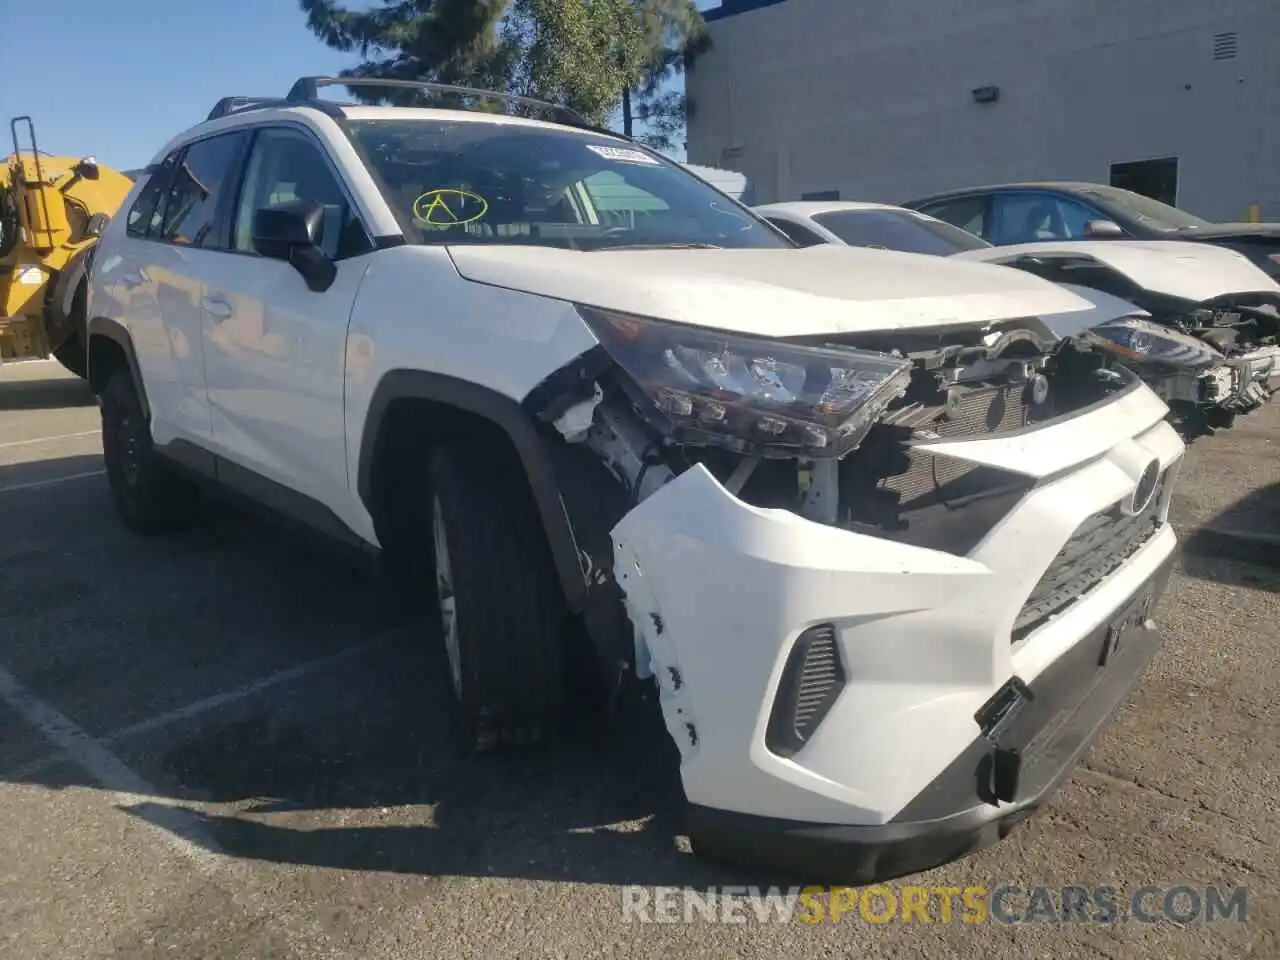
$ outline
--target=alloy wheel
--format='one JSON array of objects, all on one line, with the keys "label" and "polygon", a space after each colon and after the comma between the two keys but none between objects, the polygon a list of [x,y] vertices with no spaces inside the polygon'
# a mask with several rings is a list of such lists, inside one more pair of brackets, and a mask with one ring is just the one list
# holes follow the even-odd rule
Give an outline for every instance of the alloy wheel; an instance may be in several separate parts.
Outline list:
[{"label": "alloy wheel", "polygon": [[439,497],[433,497],[432,510],[432,521],[436,585],[441,617],[441,627],[449,662],[455,696],[461,699],[463,682],[461,658],[451,564],[444,513]]}]

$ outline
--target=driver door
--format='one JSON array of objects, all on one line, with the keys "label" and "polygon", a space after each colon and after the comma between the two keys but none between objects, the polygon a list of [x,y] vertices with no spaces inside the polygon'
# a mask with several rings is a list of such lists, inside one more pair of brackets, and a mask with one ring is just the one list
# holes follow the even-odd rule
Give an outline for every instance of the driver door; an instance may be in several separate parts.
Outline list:
[{"label": "driver door", "polygon": [[[258,127],[245,162],[230,229],[230,248],[207,278],[201,307],[206,382],[215,448],[229,462],[335,509],[348,499],[344,398],[345,355],[349,318],[373,245],[339,176],[338,169],[320,143],[304,129],[292,126]],[[258,209],[296,199],[316,200],[327,210],[321,248],[337,264],[337,280],[325,291],[311,291],[298,271],[285,261],[259,256],[252,243],[252,217]]]}]

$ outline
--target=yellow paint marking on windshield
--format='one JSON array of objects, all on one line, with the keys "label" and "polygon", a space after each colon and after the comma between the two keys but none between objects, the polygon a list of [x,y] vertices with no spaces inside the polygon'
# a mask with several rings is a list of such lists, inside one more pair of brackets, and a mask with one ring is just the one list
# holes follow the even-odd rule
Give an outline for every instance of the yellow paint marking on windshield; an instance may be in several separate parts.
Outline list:
[{"label": "yellow paint marking on windshield", "polygon": [[[465,190],[450,188],[441,188],[424,192],[414,202],[412,210],[415,219],[433,226],[458,226],[467,224],[483,218],[488,210],[488,203],[483,197]],[[468,216],[464,209],[471,204],[479,204],[479,211]]]}]

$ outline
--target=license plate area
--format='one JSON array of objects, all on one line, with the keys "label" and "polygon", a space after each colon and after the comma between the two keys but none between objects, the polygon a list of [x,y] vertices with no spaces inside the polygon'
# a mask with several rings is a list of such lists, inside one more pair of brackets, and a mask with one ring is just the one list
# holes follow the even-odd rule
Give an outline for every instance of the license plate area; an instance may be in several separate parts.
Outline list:
[{"label": "license plate area", "polygon": [[1123,650],[1126,636],[1132,631],[1141,627],[1149,619],[1152,608],[1154,595],[1154,585],[1148,585],[1135,595],[1113,619],[1105,631],[1098,662],[1098,666],[1105,666],[1119,656]]}]

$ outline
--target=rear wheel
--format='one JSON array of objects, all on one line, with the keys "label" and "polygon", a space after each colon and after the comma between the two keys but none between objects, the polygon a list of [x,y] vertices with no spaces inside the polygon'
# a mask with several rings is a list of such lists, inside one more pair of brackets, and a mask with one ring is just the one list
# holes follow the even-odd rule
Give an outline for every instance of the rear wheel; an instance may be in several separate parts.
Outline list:
[{"label": "rear wheel", "polygon": [[433,450],[427,467],[434,576],[441,628],[461,733],[468,746],[479,751],[539,741],[554,733],[563,718],[569,665],[567,637],[569,618],[540,522],[528,491],[511,480],[509,465],[448,445]]},{"label": "rear wheel", "polygon": [[194,484],[175,472],[156,455],[149,425],[142,409],[132,378],[127,370],[121,369],[112,374],[101,395],[102,442],[108,482],[118,509],[126,525],[137,534],[150,535],[176,530],[188,524],[194,516],[198,498]]},{"label": "rear wheel", "polygon": [[1232,428],[1235,424],[1237,416],[1236,412],[1214,407],[1206,411],[1205,419],[1209,427],[1215,430]]},{"label": "rear wheel", "polygon": [[83,379],[87,378],[87,359],[86,352],[82,337],[77,333],[72,336],[53,352],[54,356],[63,367],[78,377]]}]

